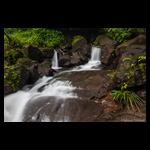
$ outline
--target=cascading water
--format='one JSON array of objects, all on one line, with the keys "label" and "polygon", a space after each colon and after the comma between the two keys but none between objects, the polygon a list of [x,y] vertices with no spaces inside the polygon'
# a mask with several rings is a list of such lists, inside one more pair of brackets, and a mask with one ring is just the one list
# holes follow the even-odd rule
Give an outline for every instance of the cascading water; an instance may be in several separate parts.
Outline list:
[{"label": "cascading water", "polygon": [[[25,108],[27,104],[30,100],[35,100],[40,97],[47,96],[52,96],[57,98],[58,97],[65,100],[65,99],[70,98],[77,98],[78,96],[74,93],[73,92],[76,88],[72,86],[70,82],[69,81],[63,82],[65,81],[58,81],[52,77],[46,77],[44,76],[35,83],[36,84],[31,85],[27,85],[21,90],[17,92],[4,97],[4,122],[21,122],[23,121]],[[97,67],[101,64],[100,57],[101,49],[97,47],[92,47],[91,56],[91,57],[90,61],[86,64],[78,67],[72,70],[68,71],[63,71],[66,72],[78,71],[87,70],[97,70],[96,67]],[[54,55],[52,63],[52,68],[57,69],[61,68],[59,67],[58,66],[58,62],[57,51],[54,51]],[[42,92],[39,92],[38,89],[43,86],[45,86]],[[53,79],[49,84],[46,83],[50,80]],[[46,118],[45,120],[49,121],[46,116]],[[57,75],[60,76],[60,75],[62,72],[61,73]],[[32,85],[32,89],[31,87]]]},{"label": "cascading water", "polygon": [[100,58],[101,52],[101,48],[97,47],[94,47],[93,45],[91,52],[91,58],[89,62],[87,64],[79,66],[72,70],[72,71],[76,71],[91,70],[100,70],[100,67],[99,67],[101,63]]},{"label": "cascading water", "polygon": [[56,50],[54,50],[54,55],[52,61],[52,69],[60,69],[62,67],[59,67],[58,60],[58,55]]},{"label": "cascading water", "polygon": [[34,100],[40,97],[47,96],[55,96],[53,97],[64,99],[64,100],[68,98],[77,98],[78,96],[72,91],[76,89],[76,88],[72,86],[70,82],[68,81],[64,82],[62,81],[58,81],[52,80],[54,81],[46,86],[45,87],[42,92],[38,92],[38,89],[47,83],[48,80],[52,79],[52,77],[45,77],[44,75],[44,77],[38,80],[30,90],[29,85],[27,85],[21,90],[17,92],[4,97],[4,122],[22,122],[24,116],[23,116],[26,104],[32,99],[33,100]]}]

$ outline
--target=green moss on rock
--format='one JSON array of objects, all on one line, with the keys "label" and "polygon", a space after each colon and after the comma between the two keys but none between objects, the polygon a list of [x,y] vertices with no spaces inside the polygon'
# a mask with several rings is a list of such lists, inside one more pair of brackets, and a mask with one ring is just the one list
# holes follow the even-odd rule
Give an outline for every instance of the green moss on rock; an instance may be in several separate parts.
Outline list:
[{"label": "green moss on rock", "polygon": [[76,44],[76,42],[82,39],[86,39],[82,36],[80,35],[75,36],[73,37],[72,46]]}]

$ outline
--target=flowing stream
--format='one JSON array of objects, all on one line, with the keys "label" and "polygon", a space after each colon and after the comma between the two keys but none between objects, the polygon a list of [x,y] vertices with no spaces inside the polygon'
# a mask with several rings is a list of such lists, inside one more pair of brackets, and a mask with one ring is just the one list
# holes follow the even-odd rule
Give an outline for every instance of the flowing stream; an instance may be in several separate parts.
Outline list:
[{"label": "flowing stream", "polygon": [[[51,96],[58,97],[65,100],[65,99],[70,98],[79,98],[77,97],[79,96],[72,92],[77,88],[72,86],[71,82],[67,81],[57,81],[57,79],[54,75],[54,77],[48,77],[44,76],[32,85],[27,85],[21,90],[20,90],[17,92],[4,97],[4,122],[22,122],[24,117],[24,111],[27,104],[31,99],[33,100],[40,97],[47,96]],[[92,47],[91,58],[89,62],[87,64],[83,65],[77,67],[72,70],[71,71],[93,70],[98,70],[101,63],[100,59],[101,49],[97,47]],[[55,50],[52,65],[53,63],[53,68],[58,69],[59,69],[58,63],[57,50],[56,52]],[[42,92],[39,92],[38,89],[43,86],[44,86],[44,88]],[[61,72],[56,76],[62,76],[60,75],[64,73],[62,72]],[[48,83],[49,81],[49,85]]]}]

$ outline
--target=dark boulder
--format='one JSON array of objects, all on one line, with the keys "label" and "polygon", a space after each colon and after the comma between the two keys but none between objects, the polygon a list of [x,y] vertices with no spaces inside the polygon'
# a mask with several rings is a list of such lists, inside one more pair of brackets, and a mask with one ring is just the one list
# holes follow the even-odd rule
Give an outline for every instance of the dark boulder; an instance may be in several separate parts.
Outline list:
[{"label": "dark boulder", "polygon": [[60,56],[59,59],[59,65],[60,67],[64,67],[69,68],[67,67],[72,67],[70,60],[71,60],[71,56],[69,55],[65,55],[67,54]]},{"label": "dark boulder", "polygon": [[38,71],[39,77],[46,76],[53,76],[53,71],[51,67],[51,63],[50,60],[46,59],[41,63],[38,63]]},{"label": "dark boulder", "polygon": [[28,83],[31,84],[35,83],[39,78],[38,68],[38,64],[36,63],[35,63],[29,68],[29,78]]},{"label": "dark boulder", "polygon": [[128,47],[128,46],[135,45],[146,45],[146,36],[144,35],[140,35],[128,41],[121,44],[122,45],[117,46],[115,51],[116,55],[118,55],[124,51],[124,49]]},{"label": "dark boulder", "polygon": [[43,59],[47,58],[52,59],[54,54],[54,48],[52,47],[47,47],[45,48],[41,48],[40,51],[42,52],[43,58]]},{"label": "dark boulder", "polygon": [[78,50],[86,47],[87,45],[87,40],[83,37],[78,40],[77,38],[77,40],[75,39],[76,42],[72,45],[73,49],[74,52],[78,51]]},{"label": "dark boulder", "polygon": [[34,45],[29,44],[25,44],[23,47],[23,49],[24,49],[27,56],[33,60],[35,60],[39,62],[42,62],[43,61],[43,57],[42,53],[39,49],[39,48]]},{"label": "dark boulder", "polygon": [[103,65],[108,66],[113,62],[114,58],[115,49],[117,42],[113,40],[110,39],[110,38],[103,36],[99,36],[97,37],[95,42],[98,43],[95,45],[100,46],[101,50],[101,54],[100,58],[101,57],[100,59]]}]

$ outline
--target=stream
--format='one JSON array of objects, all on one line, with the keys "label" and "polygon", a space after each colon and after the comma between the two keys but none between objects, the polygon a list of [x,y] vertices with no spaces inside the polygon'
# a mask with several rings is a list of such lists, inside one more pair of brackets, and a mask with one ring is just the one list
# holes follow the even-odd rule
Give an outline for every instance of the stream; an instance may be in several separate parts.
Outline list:
[{"label": "stream", "polygon": [[[53,110],[56,105],[58,108],[58,102],[59,104],[61,100],[62,101],[59,107],[63,107],[69,103],[71,103],[67,101],[70,99],[73,99],[73,103],[75,103],[75,101],[78,97],[78,95],[73,91],[77,88],[71,85],[73,84],[69,81],[61,81],[56,79],[59,79],[66,74],[65,73],[81,71],[88,71],[101,70],[101,60],[100,62],[101,49],[98,47],[92,47],[91,52],[91,58],[87,64],[75,67],[72,70],[62,71],[55,76],[51,77],[48,77],[44,76],[37,81],[32,85],[28,85],[24,86],[22,90],[20,90],[15,93],[8,95],[4,97],[4,122],[24,122],[27,115],[31,118],[32,122],[36,119],[41,117],[36,114],[41,111],[40,105],[41,99],[39,103],[39,104],[34,106],[33,104],[39,100],[40,99],[44,97],[43,102],[45,102],[45,104],[43,107],[47,107],[50,103],[51,102],[47,101],[46,97],[52,97],[51,103],[54,103],[53,104],[49,109]],[[55,115],[51,116],[51,119],[48,115],[44,114],[42,118],[41,122],[70,122],[70,118],[67,116],[61,116],[61,120],[59,115],[63,115],[63,110],[62,112],[60,111],[61,112],[56,112],[57,116]],[[52,62],[52,68],[58,70],[56,69],[61,69],[59,66],[58,62],[57,51],[54,51],[54,56]],[[36,109],[36,113],[34,114],[33,114],[29,112],[34,109]],[[42,87],[44,87],[43,88],[42,92],[38,90]]]}]

